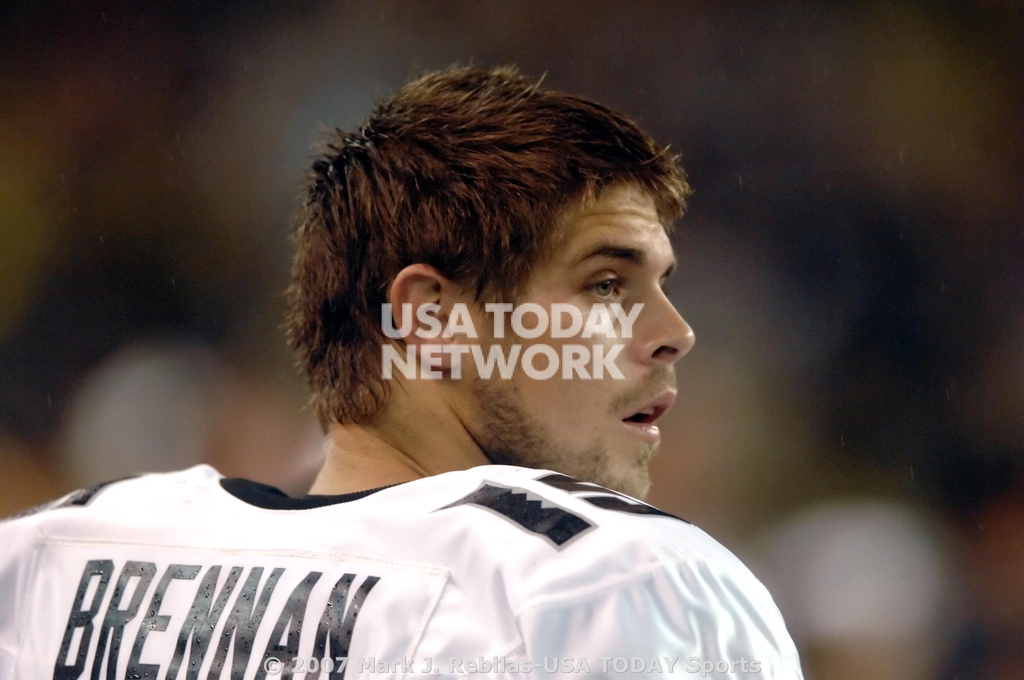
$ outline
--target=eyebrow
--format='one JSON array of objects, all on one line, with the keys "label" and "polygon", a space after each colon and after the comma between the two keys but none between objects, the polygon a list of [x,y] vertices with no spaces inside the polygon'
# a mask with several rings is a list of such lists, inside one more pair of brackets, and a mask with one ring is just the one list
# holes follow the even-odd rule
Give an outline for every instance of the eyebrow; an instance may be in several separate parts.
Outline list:
[{"label": "eyebrow", "polygon": [[[606,258],[624,260],[636,266],[641,267],[648,261],[647,253],[643,250],[609,242],[604,242],[599,244],[574,261],[571,266],[574,268],[593,258]],[[672,262],[663,274],[664,278],[670,276],[677,266],[677,261],[673,253]]]}]

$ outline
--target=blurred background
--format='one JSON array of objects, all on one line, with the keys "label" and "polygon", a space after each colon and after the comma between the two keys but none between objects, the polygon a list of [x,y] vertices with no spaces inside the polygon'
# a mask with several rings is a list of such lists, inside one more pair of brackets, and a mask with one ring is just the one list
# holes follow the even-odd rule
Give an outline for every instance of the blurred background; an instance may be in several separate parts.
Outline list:
[{"label": "blurred background", "polygon": [[677,306],[697,332],[697,347],[679,366],[680,399],[667,418],[651,502],[698,524],[743,557],[773,592],[799,644],[808,679],[1024,678],[1024,8],[1019,2],[776,4],[633,2],[255,2],[218,3],[5,2],[0,7],[0,516],[104,479],[207,462],[222,471],[304,494],[321,459],[321,440],[281,331],[293,212],[301,200],[301,180],[323,126],[354,130],[374,105],[419,72],[473,59],[485,65],[513,62],[551,87],[584,95],[630,114],[682,156],[696,193],[673,238],[681,266],[670,287]]}]

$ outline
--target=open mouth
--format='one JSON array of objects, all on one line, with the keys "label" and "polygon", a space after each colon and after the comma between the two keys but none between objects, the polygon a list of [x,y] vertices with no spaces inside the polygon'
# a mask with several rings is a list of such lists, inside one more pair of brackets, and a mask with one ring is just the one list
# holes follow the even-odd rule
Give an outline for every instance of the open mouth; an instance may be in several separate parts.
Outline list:
[{"label": "open mouth", "polygon": [[641,424],[652,424],[667,410],[667,406],[659,406],[655,407],[647,407],[636,413],[628,417],[623,419],[623,422]]},{"label": "open mouth", "polygon": [[654,442],[660,440],[660,432],[658,427],[654,424],[671,406],[674,401],[676,394],[673,390],[665,390],[649,401],[638,410],[624,418],[620,421],[633,432],[642,438]]}]

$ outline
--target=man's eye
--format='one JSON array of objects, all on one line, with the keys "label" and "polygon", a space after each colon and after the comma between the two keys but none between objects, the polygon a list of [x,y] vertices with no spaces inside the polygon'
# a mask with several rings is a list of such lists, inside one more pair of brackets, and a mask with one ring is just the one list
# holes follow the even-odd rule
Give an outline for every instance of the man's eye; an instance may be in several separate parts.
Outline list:
[{"label": "man's eye", "polygon": [[617,281],[614,279],[606,279],[608,280],[601,281],[593,285],[592,288],[599,297],[609,297],[615,293]]}]

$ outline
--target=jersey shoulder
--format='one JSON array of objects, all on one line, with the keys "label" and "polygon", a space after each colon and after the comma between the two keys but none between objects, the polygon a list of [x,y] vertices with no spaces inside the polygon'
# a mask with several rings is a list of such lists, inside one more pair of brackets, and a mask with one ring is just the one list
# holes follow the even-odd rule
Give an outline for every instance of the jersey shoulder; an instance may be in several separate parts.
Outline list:
[{"label": "jersey shoulder", "polygon": [[[482,578],[502,581],[530,651],[535,655],[564,653],[568,649],[630,652],[645,649],[658,656],[689,649],[702,658],[715,658],[714,641],[733,634],[738,650],[748,643],[773,667],[788,669],[770,677],[799,677],[799,661],[784,622],[768,591],[738,558],[697,526],[627,495],[551,471],[486,465],[460,474],[468,477],[458,500],[444,504],[445,512],[461,509],[474,530],[464,533],[465,542],[488,546],[501,558],[495,574],[485,572],[486,557],[473,556],[473,569]],[[601,627],[596,621],[617,621],[615,625]]]},{"label": "jersey shoulder", "polygon": [[[475,535],[489,534],[496,530],[492,521],[484,521],[479,510],[485,510],[538,540],[538,551],[552,559],[564,554],[564,559],[582,563],[596,555],[609,553],[632,556],[631,570],[649,564],[688,560],[722,562],[746,571],[745,567],[732,553],[692,523],[630,496],[553,471],[492,465],[439,476],[446,479],[447,493],[458,496],[438,509],[476,508],[472,515],[466,512],[465,519],[478,518],[471,529]],[[539,550],[542,542],[547,551]]]},{"label": "jersey shoulder", "polygon": [[127,524],[165,515],[168,510],[191,505],[197,500],[211,495],[222,477],[215,469],[207,465],[199,465],[192,468],[168,473],[152,473],[107,481],[85,488],[76,490],[58,498],[21,511],[0,520],[0,532],[43,531],[63,524],[102,519]]}]

